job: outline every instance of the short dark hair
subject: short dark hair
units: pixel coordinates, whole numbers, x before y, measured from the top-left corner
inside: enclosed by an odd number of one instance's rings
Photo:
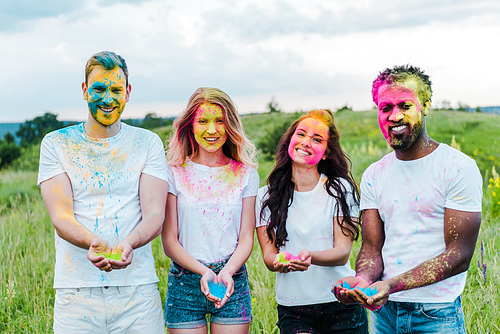
[[[88,78],[91,72],[95,66],[100,66],[107,70],[112,70],[116,68],[121,68],[124,73],[126,81],[126,87],[128,87],[128,71],[127,66],[125,60],[121,56],[109,51],[102,51],[95,54],[90,57],[85,66],[85,83],[88,84]]]
[[[413,79],[417,85],[417,94],[421,104],[423,105],[427,101],[431,102],[432,92],[430,77],[422,71],[419,67],[415,67],[407,64],[408,65],[395,66],[392,68],[387,68],[379,74],[373,82],[372,89],[372,98],[376,105],[378,105],[378,91],[380,87],[385,84],[393,84],[391,83],[402,84]]]

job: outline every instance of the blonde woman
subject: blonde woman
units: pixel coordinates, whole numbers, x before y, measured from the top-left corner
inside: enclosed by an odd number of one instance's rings
[[[168,279],[168,288],[165,306],[165,321],[170,333],[208,333],[206,315],[210,313],[210,332],[215,334],[228,333],[248,333],[251,316],[251,300],[245,263],[253,249],[254,218],[254,208],[259,182],[255,159],[255,147],[246,137],[235,106],[227,94],[216,88],[198,88],[191,97],[184,112],[174,123],[175,131],[167,153],[169,165],[169,192],[167,202],[167,211],[162,233],[162,240],[165,254],[172,259]],[[222,289],[222,295],[215,292]]]

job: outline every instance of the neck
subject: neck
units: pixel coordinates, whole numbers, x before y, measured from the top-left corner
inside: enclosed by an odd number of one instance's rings
[[[395,150],[396,157],[400,160],[406,161],[419,159],[426,156],[434,151],[440,144],[434,140],[430,137],[429,137],[424,128],[424,132],[422,134],[409,148],[400,150]]]
[[[118,134],[121,128],[121,120],[119,119],[114,123],[108,126],[103,125],[96,121],[89,112],[88,120],[85,124],[85,131],[88,136],[92,138],[100,139],[109,138],[114,136]]]
[[[191,161],[192,161],[198,164],[204,165],[210,167],[219,167],[227,165],[231,159],[223,154],[222,148],[221,148],[215,152],[208,152],[202,149],[199,149],[198,155],[190,157]]]
[[[309,167],[298,166],[292,161],[292,180],[295,185],[295,190],[301,192],[309,191],[315,188],[319,180],[320,175],[317,169],[317,165]]]

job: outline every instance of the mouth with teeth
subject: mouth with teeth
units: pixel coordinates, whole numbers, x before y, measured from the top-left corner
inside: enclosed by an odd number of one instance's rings
[[[297,152],[302,155],[305,156],[310,156],[313,154],[301,148],[296,148],[296,152]]]
[[[204,137],[204,140],[210,143],[212,143],[216,142],[219,138],[220,137]]]
[[[399,124],[390,127],[389,130],[390,133],[396,136],[404,134],[408,128],[408,124]]]
[[[105,113],[110,113],[116,108],[114,107],[109,107],[99,106],[98,108]]]

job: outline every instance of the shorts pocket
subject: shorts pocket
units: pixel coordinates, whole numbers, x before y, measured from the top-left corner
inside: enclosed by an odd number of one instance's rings
[[[234,273],[233,277],[235,276],[239,276],[243,275],[247,273],[247,270],[245,265],[243,265],[238,271]]]
[[[423,303],[421,305],[420,312],[427,318],[431,320],[438,321],[442,321],[449,322],[460,321],[457,312],[457,308],[454,303]]]
[[[55,302],[57,305],[62,307],[71,305],[72,304],[77,300],[80,292],[80,289],[74,288],[57,288],[56,291]]]
[[[135,294],[139,295],[143,297],[154,297],[158,295],[159,295],[159,290],[157,286],[157,284],[153,283],[154,284],[149,284],[139,285],[135,286]]]
[[[348,310],[354,310],[361,306],[357,303],[347,304],[343,304],[342,302],[338,302],[340,306],[341,309]]]
[[[168,275],[170,276],[177,277],[181,277],[184,273],[184,269],[174,262],[172,260],[171,262]]]

